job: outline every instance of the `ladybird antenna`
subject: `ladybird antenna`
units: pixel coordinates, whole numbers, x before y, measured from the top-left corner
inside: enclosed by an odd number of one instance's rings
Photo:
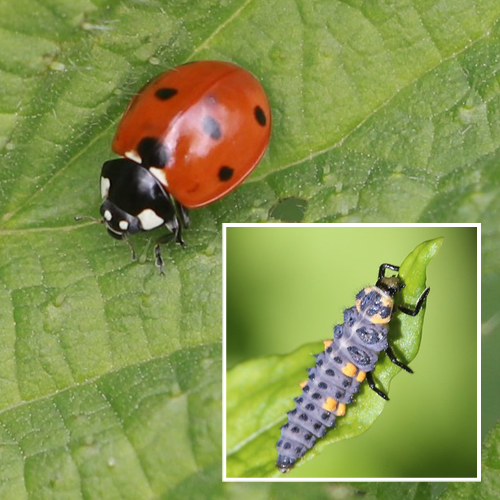
[[[90,216],[74,216],[74,220],[79,222],[81,221],[88,220],[99,223],[104,223],[104,219],[98,219],[94,217]]]

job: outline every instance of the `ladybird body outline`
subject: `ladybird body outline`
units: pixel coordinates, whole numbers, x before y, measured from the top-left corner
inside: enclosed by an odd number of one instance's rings
[[[155,249],[156,264],[163,275],[163,264],[159,243],[173,239],[183,246],[182,230],[189,225],[188,208],[201,207],[218,200],[236,188],[255,168],[267,149],[271,131],[271,111],[265,91],[255,76],[238,65],[220,61],[198,61],[179,66],[161,74],[146,84],[130,102],[118,126],[112,145],[113,151],[122,157],[104,163],[101,173],[101,193],[103,201],[100,210],[107,232],[115,238],[129,242],[128,235],[165,226],[169,233],[158,240]]]
[[[399,267],[388,264],[381,264],[376,285],[363,288],[356,296],[355,306],[344,310],[343,323],[335,326],[333,340],[325,341],[325,350],[315,356],[317,365],[308,369],[308,378],[305,384],[301,384],[302,394],[294,399],[296,408],[288,412],[288,421],[280,429],[282,434],[276,445],[278,454],[276,465],[281,472],[287,473],[304,454],[335,425],[336,418],[344,415],[348,404],[352,402],[362,382],[366,379],[370,388],[385,400],[389,399],[385,393],[376,387],[372,375],[380,352],[385,351],[391,361],[412,374],[411,369],[396,358],[388,342],[388,325],[394,312],[394,296],[405,286],[398,276],[385,277],[385,269],[399,271]],[[428,287],[420,296],[414,308],[399,306],[401,312],[414,316],[420,312],[430,290]]]

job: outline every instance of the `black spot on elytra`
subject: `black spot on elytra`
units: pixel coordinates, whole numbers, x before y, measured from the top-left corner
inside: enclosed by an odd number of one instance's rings
[[[178,90],[173,88],[159,88],[155,93],[155,95],[158,99],[163,100],[167,100],[174,96],[178,93]]]
[[[266,118],[265,114],[263,110],[260,106],[256,106],[254,109],[254,114],[257,121],[261,126],[265,126],[267,121]]]
[[[219,169],[218,176],[219,180],[225,182],[231,179],[233,175],[234,171],[234,169],[228,166],[223,166]]]
[[[147,137],[141,140],[137,148],[137,151],[142,161],[142,165],[145,167],[163,167],[168,161],[169,156],[166,148],[157,138]]]
[[[215,140],[219,140],[222,136],[220,125],[215,118],[209,116],[205,116],[202,121],[202,128],[205,133]]]

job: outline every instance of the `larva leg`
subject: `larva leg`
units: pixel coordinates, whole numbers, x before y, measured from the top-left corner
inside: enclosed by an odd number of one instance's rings
[[[414,373],[412,369],[410,368],[405,364],[399,361],[392,350],[389,346],[385,351],[391,362],[396,365],[400,367],[409,373]]]
[[[399,271],[399,266],[395,266],[390,264],[385,263],[381,265],[379,269],[378,280],[382,280],[380,279],[384,278],[386,268],[394,271]]]
[[[399,304],[399,309],[405,314],[412,316],[417,316],[420,311],[430,291],[430,288],[427,288],[421,295],[418,300],[415,306],[414,310],[410,308],[400,305]]]
[[[379,396],[388,401],[389,397],[381,390],[376,387],[374,382],[373,377],[371,372],[367,372],[366,379],[368,384],[370,388],[371,389],[379,395]]]

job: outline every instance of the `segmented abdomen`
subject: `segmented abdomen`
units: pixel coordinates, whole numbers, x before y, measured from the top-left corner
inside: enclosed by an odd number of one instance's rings
[[[277,444],[278,457],[277,465],[282,472],[287,472],[299,458],[303,456],[329,428],[334,426],[336,417],[344,415],[347,403],[352,402],[354,394],[358,392],[360,383],[365,379],[366,373],[373,370],[378,359],[379,352],[387,348],[387,328],[383,325],[389,321],[392,313],[393,300],[386,293],[376,287],[370,287],[358,292],[356,306],[344,311],[344,324],[334,326],[334,340],[325,342],[325,350],[316,356],[316,366],[308,369],[308,379],[302,389],[302,394],[295,399],[295,408],[288,412],[288,422],[281,427],[281,436]]]

